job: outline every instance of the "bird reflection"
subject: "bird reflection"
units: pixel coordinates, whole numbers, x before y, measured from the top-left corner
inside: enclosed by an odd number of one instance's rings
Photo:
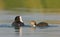
[[[20,37],[22,37],[22,27],[20,27],[20,29],[19,33]]]
[[[36,27],[31,27],[30,29],[31,31],[35,31],[36,29]]]
[[[22,37],[22,27],[20,27],[19,31],[16,32],[16,35],[20,37]]]

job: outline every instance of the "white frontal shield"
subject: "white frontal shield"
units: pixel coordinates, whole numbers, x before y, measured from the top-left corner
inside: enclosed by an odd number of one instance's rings
[[[20,17],[20,21],[23,22],[21,15]]]

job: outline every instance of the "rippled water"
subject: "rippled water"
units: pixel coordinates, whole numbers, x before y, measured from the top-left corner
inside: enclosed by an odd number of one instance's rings
[[[49,27],[43,27],[45,28],[41,27],[43,28],[39,27],[34,28],[32,27],[21,27],[20,32],[15,32],[15,29],[12,27],[10,27],[12,22],[13,22],[15,16],[17,15],[21,15],[25,24],[28,25],[30,25],[29,21],[30,23],[30,20],[36,20],[38,22],[41,20],[60,20],[60,16],[55,14],[48,14],[34,13],[24,13],[26,12],[22,13],[12,13],[12,11],[1,11],[0,14],[0,37],[60,37],[60,25],[58,24],[49,24]]]

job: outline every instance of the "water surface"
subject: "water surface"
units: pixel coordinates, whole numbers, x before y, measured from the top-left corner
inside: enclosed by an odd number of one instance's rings
[[[25,24],[26,25],[30,25],[30,21],[32,20],[36,20],[38,22],[36,23],[46,20],[50,20],[57,21],[55,20],[59,21],[60,19],[60,15],[58,13],[58,15],[54,13],[53,15],[52,13],[46,14],[37,12],[33,13],[34,12],[27,13],[29,12],[22,12],[24,13],[20,12],[22,13],[17,13],[14,11],[0,11],[0,37],[60,37],[60,25],[56,23],[53,23],[53,24],[49,22],[47,23],[49,23],[49,27],[42,28],[38,27],[37,28],[29,27],[21,27],[20,32],[15,32],[15,29],[12,27],[8,27],[12,25],[11,24],[14,20],[15,16],[19,15],[22,16],[23,20]],[[14,12],[15,12],[15,13],[14,14]],[[2,27],[1,28],[1,26],[2,26]]]

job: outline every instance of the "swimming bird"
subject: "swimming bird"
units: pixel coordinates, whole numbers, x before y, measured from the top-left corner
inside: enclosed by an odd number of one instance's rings
[[[37,24],[35,20],[33,20],[29,23],[34,27],[39,26],[39,27],[43,27],[48,26],[48,23],[44,22],[40,22]]]
[[[13,23],[12,22],[12,26],[16,29],[20,29],[21,26],[24,26],[24,24],[22,20],[22,17],[20,16],[16,16]]]

